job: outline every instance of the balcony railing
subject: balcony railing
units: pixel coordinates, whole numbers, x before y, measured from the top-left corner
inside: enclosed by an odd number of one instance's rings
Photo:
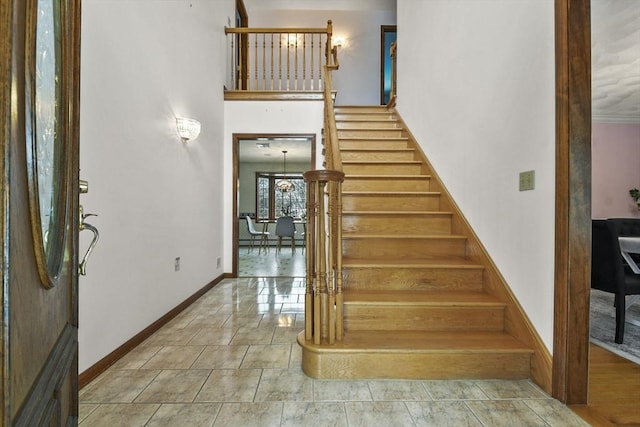
[[[326,28],[225,28],[230,56],[230,65],[227,78],[227,92],[317,92],[321,94],[324,88],[324,66],[337,67],[337,48],[332,45],[332,23],[329,19]]]

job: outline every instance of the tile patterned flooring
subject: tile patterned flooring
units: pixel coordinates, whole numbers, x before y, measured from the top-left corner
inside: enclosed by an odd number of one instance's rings
[[[333,426],[581,426],[588,425],[564,405],[549,397],[530,381],[476,380],[454,381],[404,380],[316,380],[308,377],[301,371],[301,350],[295,341],[297,333],[303,329],[304,280],[300,278],[271,278],[225,279],[178,316],[80,391],[80,426],[186,426]]]
[[[305,277],[305,254],[302,246],[297,246],[293,254],[290,246],[282,248],[278,253],[275,247],[270,247],[266,253],[262,250],[259,254],[257,247],[250,251],[248,247],[241,247],[238,255],[238,277]]]

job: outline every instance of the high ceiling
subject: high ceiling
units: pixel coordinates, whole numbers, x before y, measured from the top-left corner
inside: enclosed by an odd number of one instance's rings
[[[243,0],[250,17],[253,11],[258,11],[262,9],[275,10],[396,10],[396,0],[301,0]]]
[[[591,4],[592,22],[592,112],[594,119],[621,122],[633,122],[640,123],[640,0],[592,0]]]
[[[240,140],[239,145],[239,155],[241,162],[260,163],[269,163],[273,162],[282,163],[284,158],[282,150],[287,150],[287,162],[298,162],[302,163],[311,161],[311,140],[308,138],[259,138],[257,139]]]

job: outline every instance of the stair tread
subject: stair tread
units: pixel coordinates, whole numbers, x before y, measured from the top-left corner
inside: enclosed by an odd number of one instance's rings
[[[463,235],[441,234],[401,234],[397,233],[391,234],[378,234],[343,232],[341,237],[344,239],[467,239],[467,237]]]
[[[343,152],[413,152],[416,150],[413,148],[377,148],[374,147],[370,148],[341,148],[340,151]]]
[[[360,210],[358,211],[343,211],[343,216],[348,215],[364,215],[368,216],[377,215],[383,215],[406,216],[450,216],[454,214],[450,211],[364,211]]]
[[[462,331],[369,331],[360,330],[346,332],[342,341],[326,347],[315,346],[312,342],[304,342],[304,332],[299,335],[307,348],[313,348],[317,351],[328,352],[349,352],[353,351],[374,353],[379,352],[393,352],[400,351],[410,353],[430,352],[445,353],[456,352],[471,353],[486,352],[523,353],[527,354],[534,353],[531,349],[513,337],[503,332],[481,331],[466,332]]]
[[[368,196],[373,196],[396,195],[440,195],[440,192],[426,191],[343,191],[341,195],[351,195],[355,196],[359,195]]]
[[[417,175],[405,174],[401,175],[377,174],[346,174],[344,179],[400,179],[398,180],[407,179],[423,179],[427,180],[431,179],[431,175],[423,175],[425,174]]]
[[[395,165],[400,164],[422,164],[422,162],[418,160],[343,160],[342,163],[343,165],[347,164],[352,165],[363,164],[367,165],[376,164],[391,164]]]
[[[343,268],[354,268],[358,267],[373,268],[449,268],[476,269],[485,269],[482,265],[466,258],[453,256],[426,256],[419,259],[393,259],[389,258],[385,259],[362,259],[345,256],[342,260]]]
[[[486,292],[452,291],[423,291],[399,290],[395,291],[383,290],[358,290],[352,291],[346,290],[343,292],[344,298],[344,303],[351,305],[387,305],[392,306],[401,304],[403,306],[411,305],[428,306],[443,306],[441,305],[465,306],[504,307],[505,304]]]
[[[336,123],[346,122],[350,122],[365,123],[372,122],[399,123],[396,117],[374,118],[361,118],[355,117],[353,118],[345,118],[335,119]],[[387,115],[390,113],[382,113]],[[346,114],[344,113],[337,113],[340,114]],[[360,113],[363,114],[368,114],[366,113]],[[370,114],[372,113],[367,113]]]
[[[363,142],[372,141],[408,141],[408,137],[396,136],[385,137],[375,136],[368,137],[358,136],[342,136],[344,137],[339,137],[339,141],[359,141]],[[396,128],[399,129],[401,128]]]

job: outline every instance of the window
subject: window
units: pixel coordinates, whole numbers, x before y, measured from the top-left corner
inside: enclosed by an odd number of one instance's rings
[[[284,193],[278,190],[275,185],[278,180],[283,179],[286,175],[262,172],[256,173],[256,212],[257,220],[274,220],[279,217],[284,216],[291,216],[295,218],[306,217],[306,185],[300,173],[287,173],[286,177],[294,186],[294,190],[289,192]]]

